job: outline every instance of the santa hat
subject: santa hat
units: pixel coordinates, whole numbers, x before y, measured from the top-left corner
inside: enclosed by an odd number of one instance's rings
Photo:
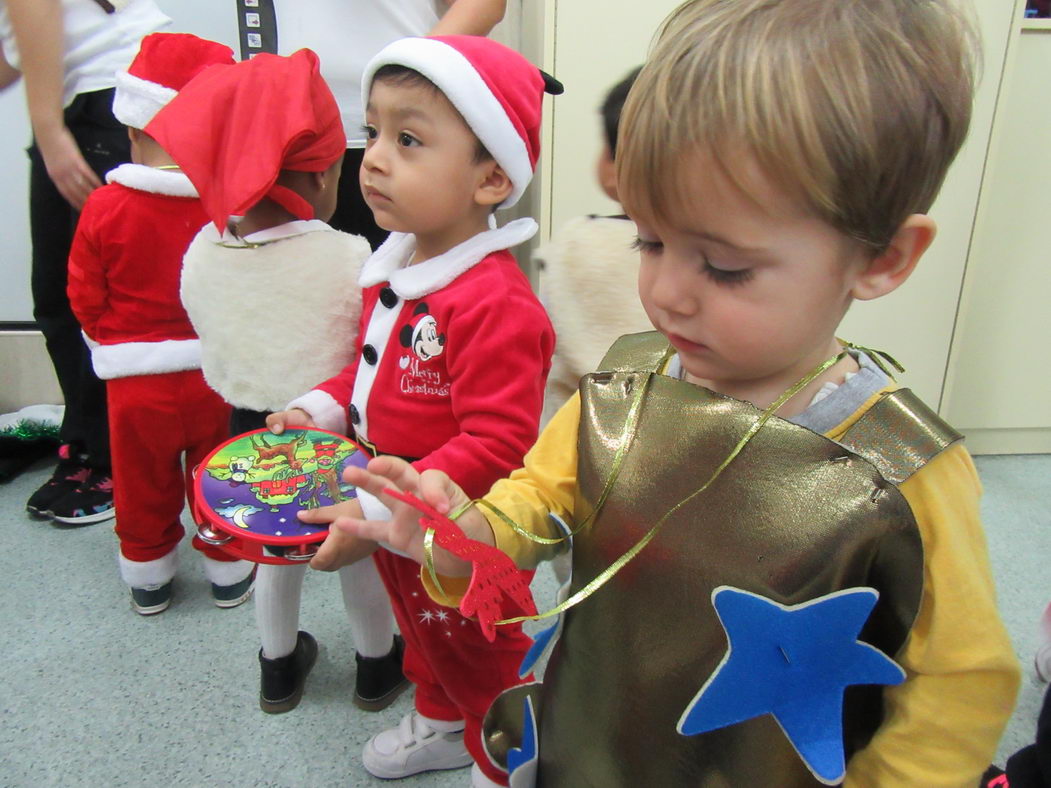
[[[227,68],[208,69],[188,84],[154,119],[144,130],[158,141],[196,187],[207,215],[222,233],[230,216],[242,215],[266,196],[300,219],[314,218],[313,208],[302,196],[276,182],[282,170],[322,173],[345,154],[346,140],[336,100],[320,74],[317,55],[306,48],[288,57],[261,54]]]
[[[512,181],[512,192],[500,207],[510,207],[516,203],[530,182],[538,156],[542,101],[544,93],[561,94],[562,85],[542,72],[516,51],[485,37],[457,35],[453,36],[413,37],[400,39],[384,47],[365,67],[362,85],[363,106],[367,106],[374,75],[385,65],[403,66],[420,73],[439,88]]]
[[[213,65],[234,65],[233,51],[227,46],[189,34],[177,33],[153,33],[142,39],[139,52],[126,71],[117,71],[113,110],[115,116],[123,125],[143,130],[160,109],[166,105],[187,83],[204,69]]]

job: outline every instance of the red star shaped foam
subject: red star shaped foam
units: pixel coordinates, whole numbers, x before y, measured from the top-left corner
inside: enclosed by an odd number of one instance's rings
[[[466,617],[476,617],[486,638],[492,642],[495,638],[495,623],[509,616],[502,613],[502,602],[505,595],[523,615],[535,615],[537,611],[528,585],[524,580],[518,568],[506,554],[496,548],[466,537],[457,524],[411,494],[386,489],[387,494],[410,505],[423,513],[418,524],[425,531],[431,529],[435,530],[435,542],[454,555],[473,564],[471,581],[458,609]]]

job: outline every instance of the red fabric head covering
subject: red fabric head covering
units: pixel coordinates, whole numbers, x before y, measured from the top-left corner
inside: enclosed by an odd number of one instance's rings
[[[233,66],[207,68],[185,86],[144,129],[172,157],[195,186],[208,217],[222,233],[230,216],[244,214],[265,196],[274,200],[301,219],[314,218],[311,206],[301,196],[275,182],[282,169],[306,172],[323,172],[342,156],[347,144],[337,104],[320,73],[316,54],[305,48],[288,57],[261,54]]]
[[[367,106],[374,76],[385,65],[405,66],[418,72],[434,83],[452,104],[488,151],[504,170],[512,182],[512,192],[500,207],[510,207],[516,203],[530,182],[540,150],[540,134],[542,103],[545,92],[560,93],[562,89],[558,81],[548,78],[519,53],[493,40],[477,36],[454,35],[445,36],[401,38],[385,46],[365,67],[362,85],[362,106]]]

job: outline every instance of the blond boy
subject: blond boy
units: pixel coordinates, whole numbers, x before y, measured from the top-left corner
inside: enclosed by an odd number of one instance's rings
[[[415,492],[456,518],[468,536],[498,546],[524,568],[554,556],[570,542],[552,513],[573,533],[574,594],[542,686],[498,700],[486,731],[495,758],[510,762],[514,784],[631,786],[764,785],[973,786],[989,761],[1013,704],[1019,672],[996,608],[978,509],[979,481],[959,435],[887,375],[875,354],[842,346],[834,332],[852,300],[884,296],[906,281],[936,233],[928,211],[970,122],[975,48],[970,24],[952,0],[735,0],[696,0],[672,14],[625,107],[618,172],[622,201],[639,228],[641,300],[658,333],[621,339],[547,428],[518,471],[469,509],[464,494],[437,472],[419,476],[394,458],[379,458],[351,479],[378,492],[387,483]],[[391,523],[346,521],[335,528],[386,541],[427,564],[416,515],[402,506]],[[433,558],[449,603],[470,566],[436,549]],[[519,734],[537,721],[536,748]]]

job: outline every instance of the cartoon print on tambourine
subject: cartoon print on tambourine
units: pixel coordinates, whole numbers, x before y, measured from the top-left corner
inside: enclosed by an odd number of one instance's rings
[[[281,546],[321,541],[328,526],[302,523],[296,516],[296,511],[334,504],[357,497],[355,488],[342,481],[342,473],[349,465],[364,467],[370,456],[354,443],[342,436],[319,429],[288,429],[278,437],[266,430],[258,430],[235,437],[215,449],[197,471],[197,485],[199,518],[222,531],[247,540],[264,542],[272,554],[281,555]],[[198,531],[201,537],[220,546],[228,543],[208,540],[206,531]],[[238,539],[230,551],[243,550]]]

